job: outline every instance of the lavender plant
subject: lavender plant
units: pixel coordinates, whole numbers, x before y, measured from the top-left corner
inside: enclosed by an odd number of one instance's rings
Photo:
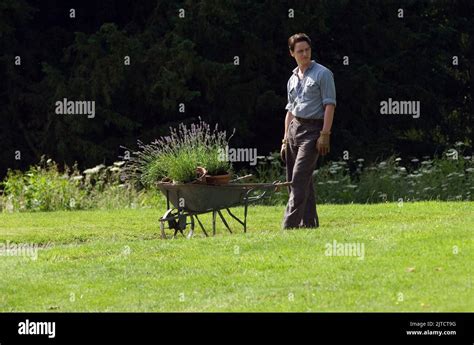
[[[230,161],[220,159],[219,152],[226,147],[234,133],[228,138],[226,131],[219,131],[217,123],[213,130],[207,123],[200,119],[199,124],[192,124],[188,127],[182,123],[176,128],[170,128],[170,135],[162,137],[147,145],[138,140],[138,150],[133,152],[125,169],[126,177],[138,181],[146,187],[152,186],[157,182],[165,178],[178,183],[185,183],[196,180],[196,167],[204,167],[211,176],[230,172],[232,168]]]

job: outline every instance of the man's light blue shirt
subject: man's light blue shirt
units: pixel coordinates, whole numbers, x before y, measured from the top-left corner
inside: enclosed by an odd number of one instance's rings
[[[332,104],[336,105],[336,94],[333,73],[326,67],[312,60],[310,65],[305,72],[302,81],[298,76],[298,67],[293,70],[293,74],[289,79],[287,84],[288,102],[285,108],[297,117],[308,119],[324,119],[324,106],[328,104]]]

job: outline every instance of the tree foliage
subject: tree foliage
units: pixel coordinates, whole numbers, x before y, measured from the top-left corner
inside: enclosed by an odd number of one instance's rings
[[[429,155],[441,151],[458,140],[472,146],[473,134],[473,43],[474,21],[467,15],[474,12],[472,1],[415,1],[381,2],[373,0],[301,1],[200,0],[196,1],[110,1],[75,3],[76,18],[69,17],[71,5],[61,0],[47,1],[4,0],[0,4],[0,75],[1,81],[0,176],[9,168],[24,168],[46,154],[58,161],[70,164],[77,160],[82,167],[111,162],[120,154],[120,146],[133,146],[137,139],[147,142],[168,132],[168,127],[196,121],[198,115],[210,123],[219,123],[222,128],[237,129],[233,144],[258,148],[261,155],[278,148],[283,132],[286,98],[286,83],[295,64],[288,53],[287,38],[295,32],[306,32],[313,40],[313,57],[334,72],[338,101],[333,128],[331,156],[339,158],[345,149],[353,156],[363,156],[369,160],[396,152],[405,155]],[[421,116],[417,120],[407,116],[379,115],[379,102],[388,99],[421,101]],[[56,114],[54,104],[63,99],[96,101],[96,117]],[[15,65],[15,56],[21,56],[21,65]],[[15,160],[15,152],[21,152],[21,160]],[[289,10],[294,10],[294,18],[289,17]],[[350,60],[348,65],[343,63],[346,56]]]

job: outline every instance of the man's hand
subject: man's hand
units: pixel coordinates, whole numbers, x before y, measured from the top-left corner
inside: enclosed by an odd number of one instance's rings
[[[330,152],[330,132],[325,132],[321,131],[320,133],[320,137],[318,138],[316,146],[319,153],[320,154],[323,156]]]

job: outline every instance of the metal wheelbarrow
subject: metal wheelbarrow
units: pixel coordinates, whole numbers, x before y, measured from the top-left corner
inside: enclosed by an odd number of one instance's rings
[[[246,232],[247,228],[247,215],[248,205],[269,196],[280,188],[291,185],[291,182],[283,182],[276,181],[272,183],[231,183],[223,185],[214,185],[190,183],[186,184],[177,184],[166,182],[157,183],[157,186],[166,197],[167,209],[165,213],[160,219],[161,238],[165,239],[171,237],[175,238],[179,233],[188,238],[193,237],[196,220],[206,237],[208,234],[198,216],[199,215],[212,212],[212,234],[216,235],[216,219],[218,215],[230,233],[233,233],[230,227],[221,211],[226,210],[228,214],[243,226],[243,231]],[[237,206],[244,206],[244,216],[241,220],[231,212],[230,208]],[[172,230],[173,234],[171,236],[167,236],[166,230]],[[189,231],[186,231],[189,225]]]

